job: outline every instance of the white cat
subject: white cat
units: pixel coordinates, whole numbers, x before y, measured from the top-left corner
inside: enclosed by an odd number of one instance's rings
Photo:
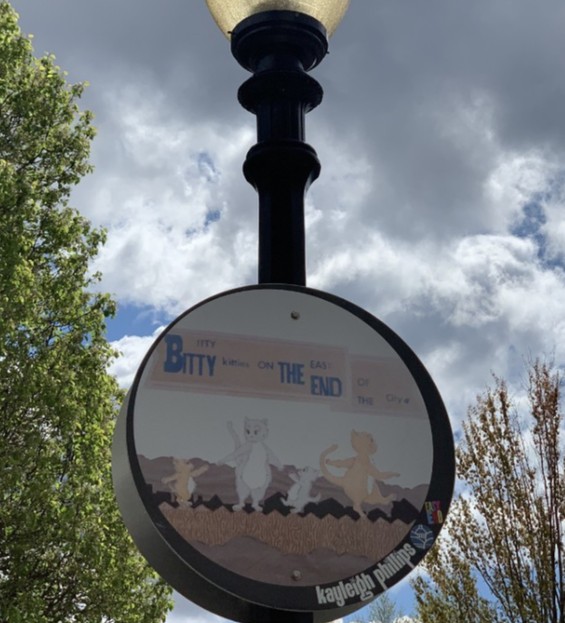
[[[233,507],[234,511],[243,509],[250,497],[253,509],[261,511],[261,502],[272,479],[271,464],[282,469],[282,464],[273,452],[264,442],[268,434],[268,421],[264,419],[255,419],[245,418],[244,427],[244,440],[243,444],[234,428],[232,421],[228,423],[228,429],[233,438],[235,447],[234,451],[218,462],[218,466],[230,462],[235,462],[235,474],[238,503]]]
[[[296,474],[291,472],[290,477],[295,483],[289,489],[286,500],[284,498],[282,501],[286,506],[293,507],[291,513],[298,513],[303,512],[306,505],[311,502],[318,502],[322,498],[320,494],[313,497],[310,494],[311,488],[314,482],[320,475],[319,471],[311,467],[307,467],[297,470]]]

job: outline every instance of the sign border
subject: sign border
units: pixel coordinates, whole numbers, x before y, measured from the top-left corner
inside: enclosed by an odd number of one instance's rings
[[[152,501],[138,461],[134,437],[135,402],[143,374],[161,340],[189,314],[215,300],[240,293],[264,290],[284,290],[318,298],[342,308],[365,323],[388,343],[409,371],[421,394],[430,423],[433,453],[432,467],[427,499],[441,502],[442,514],[446,515],[453,493],[455,478],[455,456],[453,438],[448,416],[437,387],[416,354],[394,331],[367,311],[348,301],[332,294],[305,287],[283,284],[260,284],[225,291],[198,303],[173,320],[156,339],[143,359],[122,409],[114,438],[113,469],[117,498],[127,526],[141,552],[166,581],[187,598],[215,613],[245,623],[259,620],[274,621],[277,611],[288,618],[288,611],[294,611],[296,615],[311,613],[310,618],[293,620],[324,622],[336,619],[356,610],[366,604],[359,601],[339,607],[315,606],[312,597],[315,587],[274,585],[246,578],[220,566],[200,553],[179,535]],[[406,563],[386,578],[391,587],[409,572],[424,556],[429,548],[417,549],[410,545],[410,530],[394,551],[407,547],[415,552]],[[427,515],[424,507],[416,523],[427,525]],[[436,537],[442,527],[440,523],[429,527]],[[364,571],[369,574],[383,561],[379,561]],[[321,591],[336,584],[321,585]],[[375,597],[382,592],[377,585]],[[126,452],[122,452],[124,437]]]

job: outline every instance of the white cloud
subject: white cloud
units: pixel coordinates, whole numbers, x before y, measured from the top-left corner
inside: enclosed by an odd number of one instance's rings
[[[104,275],[103,288],[116,294],[123,301],[152,306],[176,313],[210,294],[250,279],[256,260],[256,232],[252,209],[241,212],[232,192],[245,145],[253,143],[249,128],[231,128],[219,126],[215,122],[187,127],[177,118],[165,116],[167,107],[161,93],[143,97],[130,87],[117,94],[118,104],[113,111],[114,135],[104,138],[104,144],[99,149],[99,159],[115,146],[120,155],[105,178],[105,183],[91,194],[89,211],[93,218],[108,228],[108,241],[93,266]]]
[[[167,618],[167,623],[227,623],[226,619],[214,615],[197,606],[186,599],[179,594],[175,592],[174,597],[175,606],[174,610]]]
[[[110,365],[109,372],[116,377],[121,387],[126,389],[130,387],[133,382],[136,373],[150,347],[158,336],[162,331],[164,327],[158,327],[151,336],[132,336],[126,335],[110,344],[119,353],[119,357]]]

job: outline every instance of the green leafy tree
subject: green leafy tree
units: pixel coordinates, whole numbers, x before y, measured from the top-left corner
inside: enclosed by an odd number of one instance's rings
[[[565,616],[564,570],[565,552],[563,525],[565,506],[565,455],[560,435],[564,422],[560,402],[561,378],[551,365],[535,362],[528,367],[527,399],[517,399],[511,395],[505,382],[495,377],[494,387],[478,398],[476,405],[470,409],[463,431],[463,441],[457,452],[458,473],[463,485],[462,492],[452,510],[444,532],[425,562],[429,575],[418,578],[414,583],[419,617],[423,623],[533,623],[563,623]]]
[[[109,296],[92,292],[99,277],[89,272],[89,264],[105,237],[68,205],[70,190],[91,169],[88,160],[93,131],[90,113],[80,112],[77,103],[84,85],[69,85],[51,56],[35,59],[30,40],[21,34],[16,14],[7,1],[0,4],[0,621],[38,623],[88,622],[151,623],[162,621],[170,605],[170,592],[137,553],[122,524],[113,497],[110,472],[111,435],[122,394],[107,368],[114,355],[105,338],[105,320],[115,312]]]

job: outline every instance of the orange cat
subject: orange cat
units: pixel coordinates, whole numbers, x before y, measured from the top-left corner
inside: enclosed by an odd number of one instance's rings
[[[383,496],[378,485],[379,481],[399,476],[400,474],[393,472],[381,472],[372,464],[371,456],[377,451],[377,445],[370,433],[351,430],[351,444],[357,455],[339,461],[326,458],[339,447],[334,444],[323,452],[320,457],[320,468],[323,475],[329,482],[340,487],[353,503],[353,508],[362,518],[366,517],[362,507],[363,504],[380,505],[390,504],[395,498],[394,494]],[[328,470],[327,465],[347,470],[342,476],[336,476]]]
[[[209,466],[204,465],[195,470],[193,463],[180,459],[174,458],[173,462],[176,472],[172,475],[162,478],[162,482],[169,485],[170,489],[181,506],[186,506],[188,503],[196,486],[194,479],[207,471]]]

